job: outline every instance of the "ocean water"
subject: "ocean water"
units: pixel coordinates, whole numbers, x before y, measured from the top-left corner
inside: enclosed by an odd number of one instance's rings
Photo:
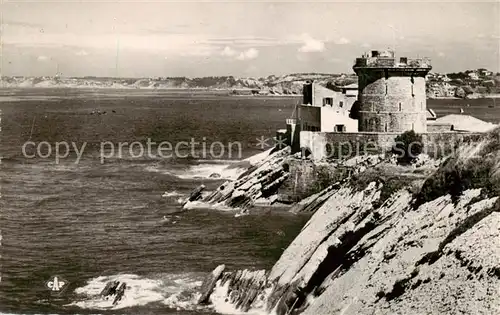
[[[241,170],[239,161],[267,149],[259,145],[258,139],[272,137],[292,113],[298,98],[231,97],[213,93],[138,91],[48,89],[0,90],[1,128],[1,189],[0,210],[1,248],[0,313],[27,314],[215,314],[214,309],[196,307],[197,289],[206,273],[223,263],[230,269],[246,268],[269,269],[300,230],[308,217],[292,215],[280,208],[256,208],[248,216],[234,217],[235,211],[201,208],[181,212],[181,204],[193,189],[203,183],[210,192],[227,178],[234,178]],[[500,111],[488,107],[490,100],[436,100],[428,103],[440,115],[458,112],[463,106],[466,112],[489,121],[500,122]],[[138,154],[137,146],[129,151],[132,141],[146,144],[148,139],[157,143],[199,142],[195,149],[183,147],[177,152],[181,157],[146,156]],[[109,280],[125,281],[129,287],[123,300],[115,307],[96,297]],[[45,283],[56,275],[70,283],[60,295],[52,295]],[[55,161],[55,143],[65,141],[72,147],[68,156]],[[51,153],[45,145],[37,152],[35,147],[29,147],[26,153],[38,157],[28,158],[23,154],[22,145],[31,140],[36,146],[44,141],[51,145]],[[215,142],[226,146],[225,150],[204,154],[203,142],[208,147]],[[126,143],[121,156],[109,148]],[[239,143],[241,150],[229,151],[230,143]],[[77,164],[77,151],[81,151],[84,144],[83,154]],[[211,178],[212,173],[218,173],[223,178]]]
[[[197,289],[207,273],[223,262],[229,269],[246,268],[269,269],[305,223],[307,217],[292,215],[280,208],[258,208],[248,216],[234,217],[236,212],[201,208],[181,212],[181,203],[199,184],[205,184],[208,191],[216,188],[224,180],[209,178],[213,172],[232,179],[238,172],[237,161],[265,150],[255,145],[259,136],[272,137],[291,113],[296,100],[292,98],[268,98],[232,97],[200,93],[196,94],[124,91],[42,90],[3,91],[1,134],[1,207],[0,211],[1,247],[0,313],[27,314],[41,313],[48,314],[213,314],[213,309],[196,307]],[[133,157],[125,148],[121,157],[116,154],[111,157],[108,144],[107,158],[101,162],[101,143],[146,142],[148,138],[158,142],[167,141],[173,144],[194,139],[208,144],[237,142],[241,144],[241,153],[235,151],[233,156],[217,154],[204,156],[201,145],[194,150],[196,158],[147,156]],[[21,148],[28,139],[36,144],[45,141],[55,146],[56,142],[74,143],[80,149],[86,144],[78,165],[75,151],[56,163],[54,152],[46,158],[25,158]],[[116,306],[95,297],[109,280],[125,281],[129,287],[123,300]],[[45,283],[56,275],[70,283],[59,295],[51,294]],[[193,152],[185,148],[180,150],[183,156]],[[46,147],[39,150],[43,155],[49,153]],[[38,154],[32,147],[28,154]],[[104,115],[90,114],[98,110]]]

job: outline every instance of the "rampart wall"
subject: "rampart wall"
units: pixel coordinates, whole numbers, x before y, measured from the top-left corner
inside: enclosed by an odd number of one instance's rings
[[[395,138],[402,133],[395,132],[381,133],[372,132],[340,133],[308,132],[304,131],[300,133],[300,145],[302,153],[306,155],[309,154],[312,160],[347,158],[358,155],[380,154],[390,152],[395,143]],[[480,133],[439,132],[438,132],[422,133],[422,144],[424,148],[424,153],[436,158],[449,154],[454,150],[457,144],[463,141],[467,138],[478,137]]]

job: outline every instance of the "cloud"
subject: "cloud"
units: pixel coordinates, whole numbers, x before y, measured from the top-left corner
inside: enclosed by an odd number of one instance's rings
[[[223,56],[232,57],[236,55],[237,55],[237,51],[233,49],[228,46],[227,46],[222,50],[221,55]]]
[[[238,51],[228,46],[227,46],[219,53],[223,56],[230,57],[235,57],[235,59],[240,60],[249,60],[257,58],[259,54],[258,50],[254,48],[250,48],[246,50],[240,51]]]
[[[445,53],[443,52],[439,52],[438,55],[440,57],[445,57]]]
[[[371,44],[367,43],[363,43],[361,46],[361,47],[366,48],[370,48],[371,46]]]
[[[229,45],[239,47],[261,47],[274,46],[279,45],[288,44],[288,41],[271,37],[250,37],[246,36],[234,37],[217,37],[213,36],[206,41],[211,44],[220,46],[225,45]]]
[[[321,52],[325,50],[325,45],[323,41],[314,39],[307,34],[302,35],[303,41],[303,45],[297,50],[300,52],[308,53],[309,52]]]
[[[50,48],[79,47],[75,52],[79,49],[88,51],[96,49],[104,49],[115,52],[118,46],[120,50],[149,51],[157,53],[161,53],[165,56],[207,56],[216,53],[220,50],[220,46],[213,45],[209,42],[207,36],[202,35],[170,34],[163,35],[153,34],[146,35],[140,34],[121,34],[118,38],[116,34],[108,33],[101,33],[97,35],[83,34],[78,36],[62,33],[45,33],[42,35],[32,32],[28,32],[23,36],[10,32],[4,38],[4,44],[25,47],[37,48],[44,47]]]
[[[89,53],[84,50],[80,50],[80,51],[75,52],[75,55],[80,56],[87,56],[88,54]]]
[[[259,54],[259,52],[258,50],[254,48],[251,48],[247,50],[242,52],[238,55],[236,59],[241,60],[251,60],[257,58]]]
[[[350,40],[344,37],[342,37],[336,41],[335,42],[335,43],[340,45],[349,44],[350,42]]]
[[[37,57],[37,60],[40,61],[45,61],[49,59],[49,57],[42,55],[41,55]]]

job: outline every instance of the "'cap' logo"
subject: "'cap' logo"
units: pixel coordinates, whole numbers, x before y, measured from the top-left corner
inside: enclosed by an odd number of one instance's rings
[[[55,275],[52,279],[46,282],[46,287],[51,291],[54,293],[59,293],[61,292],[68,286],[69,282],[60,277],[56,276]]]

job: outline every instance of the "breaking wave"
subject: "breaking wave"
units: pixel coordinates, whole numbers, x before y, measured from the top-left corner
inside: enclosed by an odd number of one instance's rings
[[[189,166],[185,168],[175,169],[177,168],[165,169],[157,167],[146,167],[146,171],[162,173],[162,174],[171,175],[181,179],[202,179],[225,180],[236,180],[241,175],[246,172],[249,168],[258,164],[265,160],[271,154],[271,149],[239,161],[231,160],[195,160],[199,164]]]
[[[233,212],[238,210],[238,208],[228,206],[223,203],[215,203],[215,204],[207,202],[199,201],[187,201],[183,207],[185,209],[190,209],[188,210],[195,209],[210,209],[222,211],[228,211]]]
[[[193,165],[188,167],[184,169],[170,169],[166,170],[155,167],[146,167],[146,171],[152,172],[156,172],[161,173],[167,175],[171,175],[181,179],[193,179],[234,180],[238,178],[241,174],[247,170],[247,168],[234,166],[236,164],[229,164],[201,163],[203,164]]]
[[[175,191],[165,191],[163,195],[161,196],[165,198],[174,197],[180,197],[185,195],[183,194],[178,192],[174,190]]]
[[[257,297],[255,302],[252,304],[252,308],[245,312],[238,308],[235,304],[231,303],[228,299],[228,292],[229,282],[224,285],[221,285],[221,281],[219,280],[216,285],[213,292],[210,297],[211,302],[215,311],[222,314],[241,315],[276,315],[276,311],[272,310],[269,314],[265,309],[266,298],[271,294],[272,288],[265,291],[262,295]]]
[[[114,310],[138,306],[142,306],[153,303],[167,306],[169,308],[179,310],[194,310],[207,308],[196,304],[200,294],[197,289],[201,286],[203,278],[203,274],[188,273],[186,274],[166,274],[160,275],[156,278],[147,278],[132,274],[122,274],[110,276],[101,276],[89,280],[86,285],[75,290],[80,299],[69,304],[66,306],[75,306],[82,309],[97,310]],[[118,281],[127,283],[127,288],[123,297],[116,305],[112,305],[113,299],[106,300],[98,295],[109,281]]]
[[[175,199],[175,201],[179,204],[181,204],[187,201],[187,199],[186,195],[178,192],[174,190],[175,191],[165,191],[162,196],[162,198],[170,198]]]

